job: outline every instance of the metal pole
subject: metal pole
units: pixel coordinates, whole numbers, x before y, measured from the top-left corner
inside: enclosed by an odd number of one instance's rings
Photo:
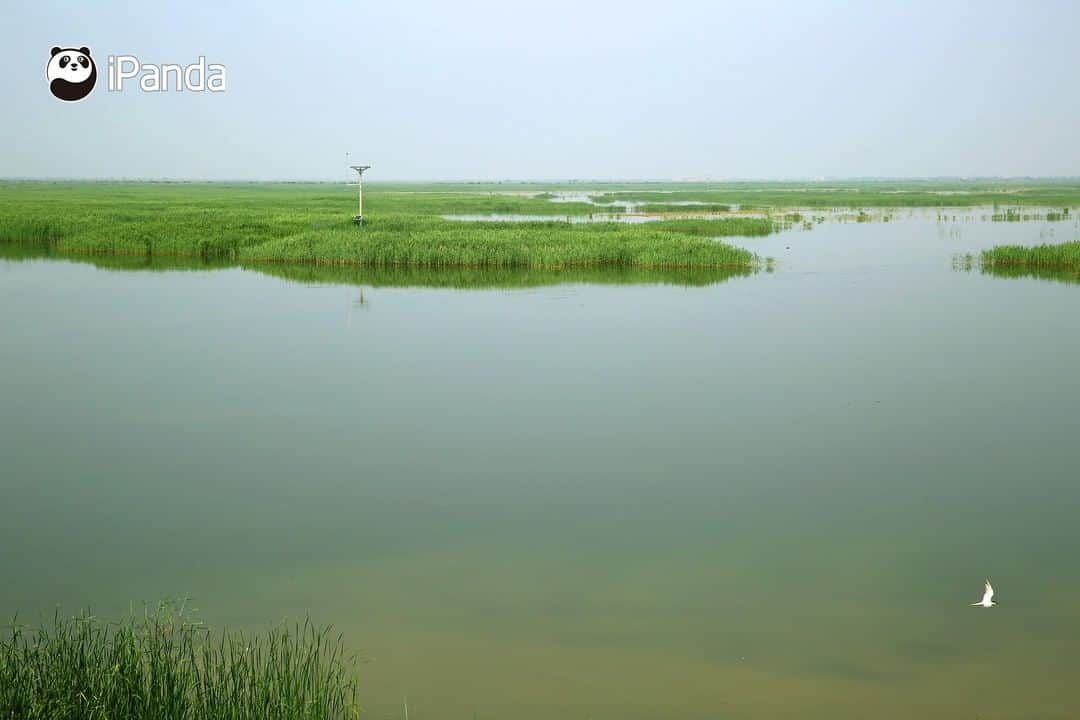
[[[358,198],[357,213],[353,221],[358,225],[363,223],[362,187],[362,173],[371,166],[361,165],[351,166],[358,174]]]

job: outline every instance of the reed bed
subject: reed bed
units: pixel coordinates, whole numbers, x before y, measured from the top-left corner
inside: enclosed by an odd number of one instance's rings
[[[352,225],[355,187],[341,184],[0,182],[0,242],[55,256],[130,258],[136,263],[164,257],[184,257],[212,261],[435,268],[465,267],[559,269],[576,268],[755,268],[763,264],[753,253],[716,239],[761,236],[790,225],[793,210],[811,207],[860,208],[857,221],[878,218],[861,208],[904,206],[994,205],[1006,221],[1036,213],[1014,209],[1028,204],[1056,208],[1054,218],[1072,218],[1069,207],[1080,207],[1080,183],[1043,181],[926,182],[614,184],[370,184],[365,193],[365,226]],[[552,222],[551,216],[596,215],[616,200],[632,201],[667,215],[691,214],[709,209],[758,207],[767,217],[671,218],[649,224]],[[444,219],[444,215],[514,215],[537,219],[529,222],[463,222]],[[604,203],[556,202],[556,190],[570,188]],[[676,205],[672,202],[698,202],[706,205]]]
[[[582,192],[593,191],[592,201],[603,204],[619,201],[641,203],[695,202],[725,204],[744,210],[752,209],[773,210],[785,208],[838,208],[1017,206],[1039,206],[1065,209],[1080,207],[1080,183],[1074,180],[987,179],[983,180],[879,180],[824,182],[737,182],[711,183],[666,183],[640,184],[635,187],[607,187],[580,188]]]
[[[725,213],[731,211],[731,206],[727,204],[701,202],[694,204],[648,203],[633,206],[633,212],[648,214],[682,214],[705,213]]]
[[[662,230],[700,237],[756,237],[769,235],[777,230],[778,224],[773,219],[758,217],[732,217],[728,218],[683,218],[659,220],[648,223],[645,227],[655,230]]]
[[[982,252],[980,259],[981,265],[988,268],[1021,268],[1055,270],[1080,270],[1080,240],[1059,244],[1047,244],[1035,246],[1001,245]]]
[[[754,274],[762,267],[704,267],[682,268],[604,267],[545,269],[525,267],[441,267],[432,268],[409,266],[368,267],[356,265],[339,265],[250,261],[242,265],[254,271],[307,283],[334,283],[383,287],[441,287],[462,289],[535,287],[571,283],[640,285],[655,284],[686,286],[704,286]],[[240,266],[236,260],[216,258],[128,255],[78,256],[78,262],[86,262],[103,269],[159,272],[202,271]],[[40,246],[15,243],[0,243],[0,260],[32,262],[44,257],[59,259],[66,258]]]
[[[372,186],[383,192],[414,193],[504,193],[538,195],[570,192],[592,196],[593,201],[633,200],[638,202],[684,200],[730,202],[744,208],[756,198],[764,199],[765,204],[787,207],[806,207],[806,197],[815,205],[831,206],[830,200],[857,198],[856,206],[920,206],[920,196],[955,198],[955,205],[1040,205],[1046,207],[1076,207],[1080,186],[1080,178],[981,178],[975,179],[941,178],[937,179],[845,179],[798,181],[573,181],[532,182],[528,181],[466,182],[393,182],[373,181]],[[630,193],[654,193],[636,199]],[[929,206],[939,206],[941,202],[932,202]],[[689,193],[701,193],[695,198]],[[848,206],[842,202],[837,207]]]
[[[486,193],[373,191],[365,194],[366,223],[360,228],[351,222],[355,188],[342,185],[50,183],[0,183],[0,242],[29,246],[39,253],[57,256],[125,257],[136,259],[183,257],[251,263],[300,263],[378,267],[411,266],[426,268],[473,267],[550,269],[617,267],[663,268],[734,267],[749,269],[759,263],[752,253],[708,238],[771,233],[772,223],[764,219],[729,218],[691,223],[654,223],[647,225],[552,222],[543,215],[597,211],[588,203],[553,203],[548,199],[519,195],[509,196]],[[442,214],[519,215],[537,218],[529,222],[460,222],[443,219]]]
[[[613,223],[581,224],[547,224],[541,229],[528,226],[498,226],[481,231],[464,224],[443,226],[420,232],[387,231],[374,223],[360,233],[349,227],[338,230],[295,234],[246,249],[240,253],[240,261],[247,263],[279,262],[376,267],[403,267],[436,268],[448,267],[527,268],[541,269],[634,267],[645,268],[750,268],[758,263],[753,253],[708,238],[671,230]]]
[[[40,720],[330,720],[359,717],[354,662],[344,654],[341,639],[309,623],[278,626],[261,635],[209,631],[177,605],[165,605],[113,625],[85,613],[69,618],[55,614],[51,622],[32,629],[15,623],[0,641],[0,718]]]

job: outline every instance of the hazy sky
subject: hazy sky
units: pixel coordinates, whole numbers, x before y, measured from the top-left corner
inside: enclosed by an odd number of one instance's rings
[[[369,179],[746,178],[967,175],[1080,175],[1080,2],[1057,2],[733,2],[668,0],[661,2],[384,0],[341,3],[141,3],[2,0],[0,177],[344,179],[344,154],[374,166]],[[193,63],[199,55],[228,67],[225,93],[142,93],[130,82],[124,92],[106,92],[106,56],[132,54],[145,63]],[[45,69],[53,46],[89,46],[100,71],[96,89],[81,103],[64,103],[50,95]]]

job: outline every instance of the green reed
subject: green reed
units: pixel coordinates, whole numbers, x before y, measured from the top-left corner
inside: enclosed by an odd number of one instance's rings
[[[161,256],[109,256],[97,255],[63,259],[89,264],[103,269],[159,272],[200,271],[237,267],[305,283],[365,285],[379,287],[432,287],[466,289],[534,287],[572,283],[637,285],[652,284],[699,286],[721,283],[733,278],[751,276],[762,267],[709,267],[653,268],[628,266],[543,269],[528,267],[441,267],[431,268],[401,265],[381,267],[303,263],[263,262],[239,263],[235,260]],[[39,246],[0,243],[0,260],[29,261],[55,256]]]
[[[982,252],[980,260],[983,267],[994,268],[1036,268],[1058,270],[1080,270],[1080,240],[1058,244],[1047,244],[1035,246],[1001,245]]]
[[[480,229],[469,223],[451,223],[417,232],[386,231],[377,222],[359,232],[352,227],[316,232],[302,232],[245,249],[239,256],[244,263],[284,262],[375,267],[406,266],[428,268],[451,267],[530,268],[543,269],[622,267],[661,268],[730,267],[750,268],[758,263],[753,253],[699,235],[668,228],[650,228],[651,224],[631,225],[612,223],[575,224],[559,223],[531,224],[506,223]],[[725,234],[717,227],[716,235]]]
[[[640,226],[646,229],[668,231],[701,237],[754,237],[770,235],[777,230],[777,224],[773,219],[758,217],[691,218],[674,218],[654,221]]]
[[[696,204],[686,204],[682,205],[666,203],[645,203],[634,206],[633,211],[638,213],[649,214],[683,214],[706,213],[725,213],[731,211],[731,205],[725,204],[700,202]]]
[[[822,208],[947,207],[965,207],[998,205],[1073,208],[1080,206],[1080,183],[1073,179],[1002,179],[988,178],[975,180],[944,179],[940,180],[862,180],[795,182],[760,181],[730,182],[650,183],[580,186],[575,189],[585,193],[595,193],[591,198],[598,203],[622,201],[640,203],[667,203],[685,201],[728,204],[742,209]]]
[[[887,219],[883,207],[993,205],[1002,220],[1026,219],[1040,213],[1048,220],[1072,219],[1070,208],[1080,206],[1080,184],[1073,181],[979,181],[868,181],[832,183],[744,183],[372,184],[365,189],[365,226],[352,225],[356,187],[332,183],[156,183],[0,182],[0,244],[29,246],[48,255],[145,259],[181,257],[240,262],[435,268],[464,267],[560,269],[573,268],[756,268],[763,263],[751,252],[720,242],[716,238],[759,236],[793,225],[802,208],[857,208],[856,222]],[[651,223],[571,223],[559,218],[605,215],[613,206],[579,201],[555,202],[557,190],[569,188],[603,202],[626,199],[666,217]],[[693,214],[730,208],[757,208],[768,217],[697,217]],[[447,219],[450,215],[525,216],[536,221],[463,222]],[[705,205],[671,205],[678,202],[697,202]]]
[[[597,214],[599,208],[587,203],[555,203],[543,198],[455,190],[424,192],[394,189],[365,192],[365,224],[360,228],[351,223],[356,187],[324,184],[49,183],[0,183],[0,243],[31,245],[48,255],[140,258],[187,257],[263,263],[303,263],[381,267],[521,267],[551,269],[578,267],[640,267],[645,268],[754,267],[758,262],[753,253],[711,240],[717,237],[766,234],[774,228],[767,219],[728,218],[642,225],[551,221],[556,216]],[[464,222],[447,219],[443,215],[519,215],[537,218],[528,222]]]
[[[87,613],[68,618],[56,613],[51,622],[34,628],[13,624],[0,641],[0,718],[67,720],[327,720],[359,717],[354,661],[345,655],[341,638],[311,624],[279,625],[260,635],[211,631],[192,618],[182,605],[163,604],[152,610],[111,625]]]

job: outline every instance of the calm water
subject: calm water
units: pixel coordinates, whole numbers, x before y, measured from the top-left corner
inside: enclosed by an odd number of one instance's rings
[[[89,605],[106,617],[160,596],[191,594],[209,623],[251,627],[305,614],[336,625],[360,653],[367,717],[400,719],[406,695],[411,718],[1056,718],[1076,717],[1080,652],[1080,382],[1080,285],[954,271],[951,254],[1003,242],[1063,241],[1080,235],[1075,222],[1004,224],[915,214],[884,223],[828,223],[742,244],[777,258],[776,271],[703,286],[587,284],[477,290],[297,283],[242,269],[137,273],[52,260],[0,261],[0,614],[28,616]],[[991,576],[1001,604],[992,611],[970,608]]]

